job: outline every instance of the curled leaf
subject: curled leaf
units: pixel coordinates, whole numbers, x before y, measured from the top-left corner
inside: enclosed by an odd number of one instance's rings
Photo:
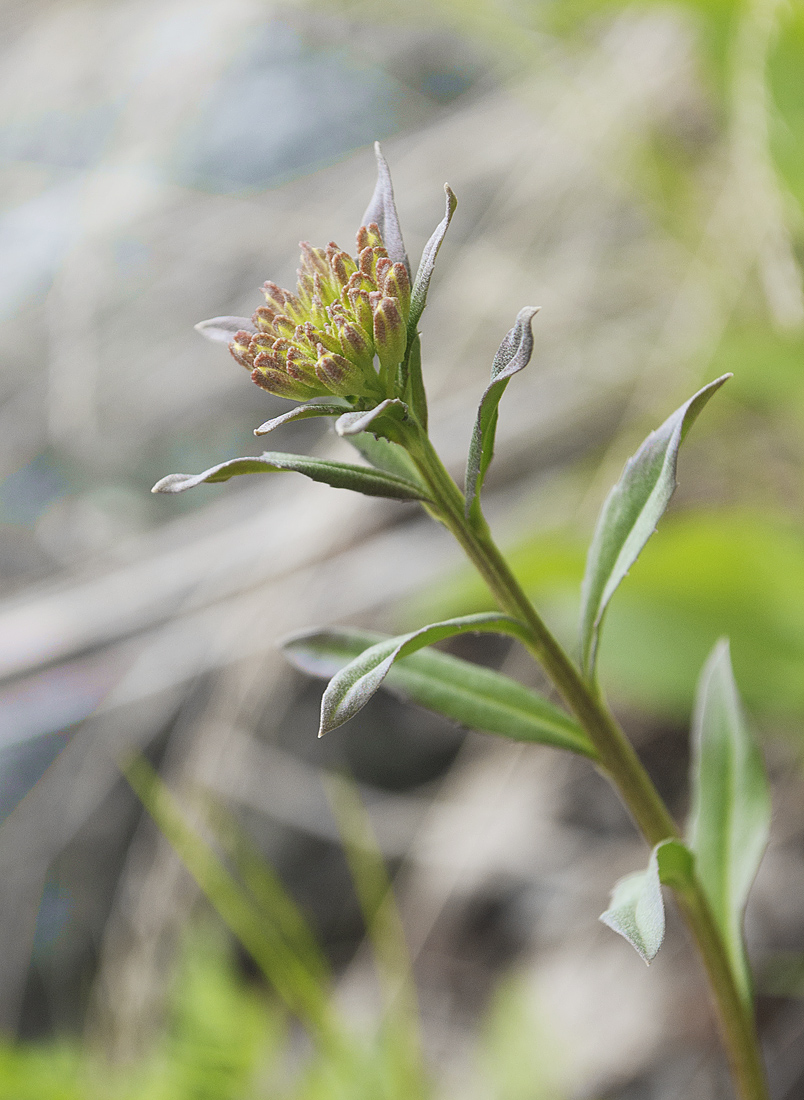
[[[540,307],[526,307],[519,311],[514,325],[505,336],[499,347],[492,365],[490,382],[481,399],[469,449],[465,486],[467,519],[479,514],[479,496],[484,478],[493,456],[499,402],[510,378],[528,364],[533,351],[532,320]]]
[[[601,921],[628,941],[647,964],[655,957],[663,941],[665,930],[665,914],[661,888],[657,847],[652,852],[647,869],[627,875],[616,883],[612,894],[609,908],[599,917]]]
[[[229,343],[238,331],[244,331],[255,334],[256,329],[251,318],[227,316],[222,316],[199,322],[194,327],[196,331],[206,338],[212,341]]]
[[[395,203],[392,183],[389,168],[381,150],[379,142],[375,142],[374,149],[377,163],[378,177],[372,198],[363,216],[362,225],[377,223],[391,262],[403,262],[410,275],[410,265],[404,244]]]
[[[178,493],[202,484],[225,481],[236,475],[291,471],[298,472],[316,481],[374,496],[404,500],[427,500],[421,487],[398,476],[378,470],[308,456],[265,451],[261,456],[238,458],[219,464],[197,475],[173,474],[161,479],[151,490],[156,493]]]
[[[519,742],[547,744],[595,758],[596,754],[586,735],[570,715],[520,683],[500,673],[431,648],[424,648],[396,661],[388,670],[381,685],[402,700],[418,704],[471,728],[503,736]],[[294,665],[309,674],[330,679],[375,644],[399,641],[372,632],[332,628],[302,632],[282,642],[284,652]]]
[[[408,329],[409,333],[415,333],[417,325],[425,306],[430,282],[438,252],[442,243],[457,205],[457,199],[448,184],[444,184],[446,198],[446,211],[444,217],[431,236],[424,248],[412,290]]]
[[[306,404],[299,406],[265,422],[255,429],[253,434],[258,437],[267,434],[286,423],[311,418],[330,416],[338,416],[343,413],[344,405],[316,404]]]
[[[726,374],[704,387],[676,411],[656,430],[650,434],[636,453],[627,462],[621,478],[604,503],[589,550],[582,587],[580,641],[582,669],[590,680],[594,676],[599,634],[605,610],[612,596],[654,531],[675,489],[678,452],[688,430],[710,398],[731,375]]]
[[[407,413],[407,406],[398,398],[384,400],[372,409],[366,412],[348,412],[341,415],[335,425],[335,429],[338,435],[345,437],[357,435],[370,429],[370,425],[378,418],[386,414],[391,413],[403,418]]]

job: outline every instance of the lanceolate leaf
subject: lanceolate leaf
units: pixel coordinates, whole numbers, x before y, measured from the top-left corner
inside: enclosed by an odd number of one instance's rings
[[[549,744],[593,757],[595,753],[585,734],[567,714],[534,692],[506,676],[433,649],[424,649],[404,657],[388,669],[383,686],[402,699],[419,704],[471,728],[502,735],[518,741]],[[282,645],[290,660],[306,673],[325,678],[333,677],[367,649],[379,643],[399,642],[371,632],[341,629],[304,632],[286,640]]]
[[[590,548],[582,588],[580,640],[582,668],[588,678],[593,679],[600,628],[605,610],[614,592],[633,564],[656,527],[675,489],[678,450],[690,427],[712,395],[731,376],[727,374],[708,384],[677,410],[657,430],[650,434],[635,455],[627,462],[621,478],[604,503]]]
[[[419,334],[415,333],[409,340],[406,359],[403,365],[402,377],[403,391],[412,411],[426,432],[428,424],[428,414],[426,394],[423,381],[421,358],[421,344]]]
[[[609,907],[600,917],[601,921],[628,941],[648,965],[655,956],[664,938],[665,926],[665,916],[661,888],[657,850],[653,850],[646,870],[630,874],[619,880],[613,890]]]
[[[404,245],[395,202],[389,168],[381,150],[379,142],[375,142],[374,148],[377,163],[378,177],[372,198],[363,216],[362,225],[377,223],[391,262],[403,262],[410,274],[410,265]]]
[[[329,404],[306,404],[301,405],[265,422],[254,430],[254,435],[258,437],[267,434],[286,423],[311,418],[330,416],[339,416],[343,413],[346,406]]]
[[[314,480],[339,488],[349,489],[369,495],[404,500],[426,500],[421,487],[398,476],[381,471],[308,456],[265,451],[261,456],[237,458],[215,466],[198,475],[172,474],[162,479],[153,487],[152,492],[178,493],[203,483],[226,481],[234,476],[246,474],[293,471],[301,473]]]
[[[415,632],[379,642],[367,649],[333,677],[326,689],[322,701],[319,737],[346,722],[358,712],[378,689],[394,662],[398,659],[438,641],[468,632],[486,632],[505,633],[521,639],[527,634],[521,623],[511,617],[494,613],[482,613],[431,624]]]
[[[479,496],[484,478],[493,456],[499,402],[511,377],[527,365],[532,355],[533,341],[531,326],[533,318],[538,311],[538,307],[525,307],[518,313],[515,324],[503,340],[495,356],[491,371],[491,380],[481,399],[470,445],[467,465],[465,491],[466,495],[466,514],[468,518],[477,517],[479,510]]]
[[[457,206],[457,199],[449,186],[445,183],[446,213],[424,248],[412,290],[408,329],[411,334],[415,333],[418,322],[425,307],[428,290],[437,255]]]
[[[750,982],[742,936],[742,920],[748,894],[766,846],[770,820],[770,796],[761,754],[745,722],[732,672],[728,643],[721,639],[705,664],[698,689],[693,725],[692,786],[692,808],[690,824],[690,845],[695,855],[698,874],[723,935],[744,997],[750,1001]]]

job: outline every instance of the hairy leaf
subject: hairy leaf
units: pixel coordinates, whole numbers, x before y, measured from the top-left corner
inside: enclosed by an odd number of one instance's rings
[[[532,321],[539,307],[524,307],[518,314],[514,325],[501,342],[492,365],[490,382],[481,399],[469,449],[465,485],[467,518],[477,518],[479,513],[479,496],[484,478],[493,456],[499,402],[510,378],[528,364],[533,350]]]
[[[399,419],[403,419],[407,413],[407,406],[398,397],[384,400],[372,409],[368,411],[354,411],[343,413],[335,424],[336,433],[343,437],[350,437],[369,430],[372,423],[384,415],[394,416]]]
[[[255,326],[251,318],[228,316],[222,316],[199,322],[194,327],[196,331],[206,338],[212,341],[230,343],[237,331],[257,332]]]
[[[626,464],[622,476],[605,501],[589,550],[582,588],[580,631],[581,664],[587,677],[593,679],[602,619],[610,599],[655,529],[675,489],[678,450],[690,427],[712,395],[731,376],[727,374],[708,384],[677,410],[655,431],[650,434],[636,453]]]
[[[770,819],[770,795],[762,757],[745,721],[731,667],[728,642],[721,640],[715,647],[704,668],[699,684],[693,723],[692,788],[692,809],[689,829],[690,845],[695,855],[698,874],[723,935],[744,997],[750,999],[750,981],[742,937],[743,914],[749,892],[767,843]]]
[[[377,163],[378,177],[372,198],[363,216],[362,225],[377,223],[391,262],[403,262],[410,275],[410,265],[404,244],[395,203],[392,183],[389,168],[381,150],[379,142],[375,142],[374,149]]]
[[[388,668],[383,687],[404,700],[418,704],[471,728],[501,735],[519,741],[548,744],[593,757],[595,753],[585,734],[569,715],[526,687],[504,675],[433,649],[424,649],[410,654]],[[286,655],[298,667],[309,674],[325,678],[333,677],[373,645],[400,641],[370,632],[344,629],[303,632],[286,640],[283,645]]]
[[[655,956],[663,941],[665,929],[665,915],[661,889],[657,849],[653,849],[647,870],[632,873],[619,880],[613,890],[609,907],[600,917],[601,921],[628,941],[648,965]]]
[[[339,416],[343,413],[346,406],[330,404],[306,404],[301,405],[265,422],[253,431],[254,436],[261,436],[267,434],[286,423],[305,419],[329,416]]]
[[[420,318],[425,307],[430,282],[438,253],[457,205],[457,199],[447,183],[444,187],[446,198],[446,209],[444,217],[435,230],[424,248],[411,293],[411,302],[408,323],[409,334],[415,333]]]
[[[215,466],[198,475],[172,474],[163,478],[153,487],[152,492],[178,493],[201,484],[225,481],[234,476],[246,474],[293,471],[301,473],[315,481],[323,482],[334,487],[349,489],[369,495],[404,500],[422,500],[426,498],[421,487],[398,476],[381,471],[308,456],[265,451],[261,456],[236,458]]]

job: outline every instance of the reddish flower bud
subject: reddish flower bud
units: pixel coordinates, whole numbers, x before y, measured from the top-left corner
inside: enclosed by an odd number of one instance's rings
[[[349,359],[363,370],[369,370],[373,368],[374,354],[374,346],[372,340],[361,326],[348,321],[339,328],[339,337],[344,356]]]
[[[382,286],[382,290],[385,296],[396,298],[399,302],[400,309],[406,322],[409,314],[411,290],[410,279],[405,265],[401,263],[394,263],[390,268],[385,276]]]
[[[253,334],[240,329],[229,344],[229,349],[233,357],[242,365],[248,369],[251,369],[253,365],[253,357],[250,353],[249,348],[250,343]]]
[[[320,356],[315,366],[315,372],[322,383],[334,394],[340,396],[350,396],[362,392],[363,387],[362,383],[361,372],[357,366],[339,354],[333,353],[326,353]]]
[[[404,358],[407,342],[407,334],[405,322],[401,314],[398,299],[385,296],[375,307],[373,329],[375,346],[382,365],[387,368],[395,368]]]

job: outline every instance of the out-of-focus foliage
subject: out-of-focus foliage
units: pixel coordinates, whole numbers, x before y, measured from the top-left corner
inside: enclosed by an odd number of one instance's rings
[[[119,1070],[105,1065],[75,1043],[7,1046],[0,1049],[0,1097],[17,1100],[143,1100],[242,1100],[259,1094],[257,1086],[275,1061],[286,1033],[282,1016],[261,991],[239,979],[230,953],[220,935],[208,926],[187,937],[172,997],[164,1039],[146,1064]]]

